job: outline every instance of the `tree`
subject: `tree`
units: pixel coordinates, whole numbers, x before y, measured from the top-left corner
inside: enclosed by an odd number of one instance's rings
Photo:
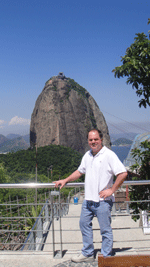
[[[31,212],[27,212],[26,217],[28,217],[27,220],[27,226],[24,226],[24,229],[28,232],[25,232],[25,236],[26,236],[30,233],[29,232],[32,228],[37,219],[37,218],[39,215],[41,211],[41,206],[37,206],[36,210],[34,206],[32,206],[32,210]]]
[[[150,176],[150,141],[147,140],[143,142],[140,145],[141,148],[136,148],[132,151],[132,155],[135,160],[135,164],[132,166],[132,170],[136,170],[136,172],[140,175],[137,177],[133,177],[133,180],[149,180]],[[137,214],[132,218],[135,220],[139,218],[138,214],[140,213],[140,210],[150,210],[150,203],[148,202],[140,202],[141,200],[146,201],[150,200],[150,185],[143,185],[139,186],[132,186],[131,190],[129,194],[130,196],[130,200],[137,201],[139,202],[136,202],[131,203],[130,207],[132,208],[133,212],[133,214]]]
[[[2,163],[0,163],[0,183],[7,183],[8,177],[7,179],[6,171]]]
[[[126,50],[125,56],[121,57],[121,59],[122,65],[114,68],[112,72],[114,72],[115,77],[119,78],[127,76],[127,84],[132,84],[132,89],[136,89],[136,93],[138,97],[142,97],[141,98],[138,102],[139,102],[139,107],[143,106],[145,108],[150,105],[150,52],[150,41],[147,36],[143,33],[137,33],[135,38],[133,39],[135,40],[133,44]],[[150,24],[150,19],[148,19],[148,24]]]
[[[10,177],[8,175],[3,163],[0,163],[0,184],[1,184],[5,183],[3,184],[8,183],[10,182]],[[10,190],[6,189],[0,189],[0,203],[2,203],[4,197],[8,192]]]

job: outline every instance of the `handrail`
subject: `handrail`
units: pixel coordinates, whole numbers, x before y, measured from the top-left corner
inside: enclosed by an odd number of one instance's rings
[[[14,184],[16,183],[12,184],[0,184],[0,188],[17,188],[15,189],[20,188],[55,188],[55,184],[53,183],[22,183],[16,184],[18,183]],[[135,181],[125,181],[123,182],[125,183],[121,184],[126,186],[126,185],[130,186],[135,185],[146,185],[150,184],[150,180],[135,180],[137,181],[133,180]],[[66,188],[73,187],[84,187],[84,183],[82,182],[80,183],[68,183],[63,187],[68,187]]]
[[[56,203],[54,203],[54,210],[59,212],[55,216],[51,217],[52,204],[49,200],[48,206],[48,213],[44,214],[43,212],[41,219],[42,223],[44,220],[45,228],[41,227],[41,223],[39,223],[39,228],[33,229],[32,227],[33,236],[29,233],[30,242],[25,242],[24,244],[24,239],[18,240],[17,241],[12,238],[13,242],[9,240],[2,242],[4,249],[18,249],[18,245],[20,251],[20,244],[26,249],[35,250],[33,249],[40,250],[45,244],[45,238],[47,238],[48,234],[49,227],[52,220],[56,219],[55,224],[56,227],[53,230],[56,236],[62,235],[62,231],[70,231],[79,231],[79,228],[67,229],[63,228],[62,230],[61,225],[62,213],[60,209],[64,204],[68,207],[69,196],[68,195],[66,203],[61,202],[57,202],[58,199],[56,199]],[[25,183],[23,184],[0,184],[0,188],[33,188],[31,189],[38,188],[50,188],[52,192],[49,192],[48,197],[49,198],[51,193],[56,194],[60,191],[55,191],[55,183]],[[119,200],[118,202],[116,201],[117,206],[112,210],[112,216],[115,223],[116,217],[131,216],[134,214],[130,213],[129,204],[135,202],[141,202],[141,200],[134,201],[126,200]],[[146,212],[144,214],[140,214],[141,220],[139,227],[133,225],[126,227],[113,227],[113,230],[123,230],[134,229],[136,230],[142,228],[144,234],[150,234],[150,228],[148,224],[148,217],[145,217],[150,214]],[[62,254],[62,244],[70,247],[72,241],[62,241],[62,236],[60,240],[54,239],[47,242],[47,247],[51,252],[51,247],[56,245],[56,251],[53,247],[53,256],[57,250],[57,247],[61,246],[61,256]],[[125,181],[123,184],[123,192],[125,193],[124,189],[127,185],[131,186],[138,185],[150,185],[150,180],[140,180],[138,181]],[[25,230],[13,228],[13,223],[10,229],[8,227],[3,229],[1,223],[1,233],[5,232],[6,237],[10,235],[10,233],[14,233],[15,236],[17,232],[24,233],[29,230]],[[69,183],[64,186],[66,187],[75,188],[70,190],[71,191],[73,190],[78,191],[78,189],[83,187],[85,183]],[[20,218],[25,221],[27,217],[16,216],[14,217],[9,217],[9,214],[5,213],[6,217],[0,217],[0,219],[9,219],[8,226],[13,222],[13,219]],[[75,218],[71,213],[67,218],[63,218],[64,220],[63,224],[67,220],[69,221],[71,217],[73,220],[79,216],[75,214]],[[46,203],[24,203],[24,205],[43,205]],[[137,241],[144,242],[150,240],[146,238],[141,238]],[[7,203],[4,205],[23,205],[21,204],[12,204]],[[99,228],[94,227],[93,230],[95,231],[99,231]],[[142,200],[142,202],[150,202],[150,200]],[[127,240],[127,242],[135,242],[135,240]],[[46,222],[45,218],[49,218],[48,223],[45,223]],[[34,217],[36,219],[36,223],[39,217]],[[99,244],[99,240],[94,242]],[[141,247],[145,249],[145,244]],[[76,243],[80,245],[80,241]],[[41,238],[41,233],[44,235]],[[7,247],[7,242],[10,247]],[[58,218],[59,218],[59,222],[57,223]],[[122,205],[123,202],[126,205]],[[147,224],[144,224],[146,220]],[[59,223],[60,227],[57,227]],[[27,249],[27,245],[31,245],[28,247]],[[0,206],[3,205],[5,204],[0,204]],[[69,236],[68,232],[66,235]],[[133,215],[138,215],[137,213]],[[32,216],[28,218],[33,218]],[[12,246],[17,245],[14,247]]]

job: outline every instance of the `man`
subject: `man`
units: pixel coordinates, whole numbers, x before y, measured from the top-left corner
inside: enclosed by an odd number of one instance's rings
[[[99,130],[94,129],[88,132],[88,142],[90,149],[83,157],[79,168],[68,177],[66,179],[57,181],[55,183],[55,187],[58,187],[60,184],[60,189],[67,183],[76,180],[82,176],[82,174],[85,174],[85,200],[83,201],[81,214],[80,219],[80,227],[82,234],[83,240],[83,244],[82,253],[78,256],[73,257],[71,261],[78,262],[89,262],[94,260],[94,250],[93,241],[92,220],[95,215],[98,220],[102,237],[102,243],[101,252],[104,257],[111,256],[112,254],[113,241],[113,237],[111,225],[111,211],[114,197],[113,194],[120,186],[127,177],[127,173],[125,168],[115,153],[106,147],[102,145],[103,135]],[[114,174],[116,178],[114,185],[113,183]]]

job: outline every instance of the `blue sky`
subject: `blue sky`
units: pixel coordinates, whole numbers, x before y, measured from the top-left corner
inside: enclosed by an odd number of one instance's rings
[[[150,131],[150,108],[139,108],[138,101],[139,100],[131,86],[126,85],[126,78],[116,79],[112,71],[115,67],[121,65],[120,61],[126,50],[133,42],[136,33],[141,32],[148,34],[150,27],[147,22],[150,17],[150,1],[126,0],[127,1],[109,0],[95,0],[91,1],[87,0],[66,1],[36,0],[0,0],[0,90],[1,94],[0,101],[0,134],[16,133],[27,134],[29,130],[31,115],[35,105],[35,101],[41,92],[47,80],[51,77],[56,75],[60,72],[64,72],[65,76],[73,79],[89,91],[96,101],[108,124],[110,131],[115,131],[116,128],[111,125],[120,125],[124,131],[132,131],[132,125],[134,124],[140,127],[135,131]]]

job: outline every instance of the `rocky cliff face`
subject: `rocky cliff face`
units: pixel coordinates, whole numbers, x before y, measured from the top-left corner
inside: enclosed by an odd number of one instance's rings
[[[47,81],[44,88],[42,92],[39,96],[36,102],[35,107],[33,111],[31,119],[30,134],[30,145],[32,146],[36,143],[38,147],[52,144],[61,145],[65,146],[70,147],[82,153],[88,150],[87,135],[88,131],[93,128],[99,128],[103,133],[103,144],[110,148],[110,139],[107,126],[104,117],[97,104],[91,95],[82,87],[73,80],[61,74],[54,77]]]

